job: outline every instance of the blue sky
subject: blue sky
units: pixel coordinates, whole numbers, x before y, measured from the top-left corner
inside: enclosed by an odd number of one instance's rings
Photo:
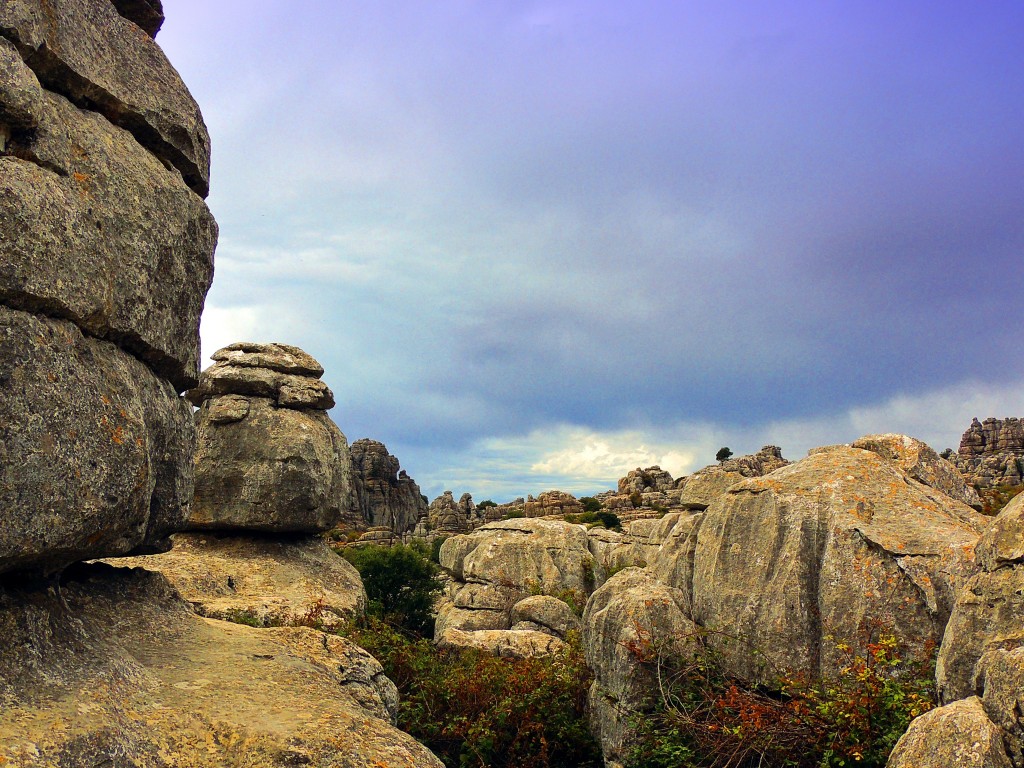
[[[431,498],[445,488],[500,500],[557,487],[581,493],[609,488],[629,468],[659,463],[677,476],[710,463],[722,444],[741,454],[775,442],[793,459],[815,445],[848,441],[872,431],[899,431],[954,449],[972,417],[1024,415],[1024,359],[1021,355],[1024,217],[1024,6],[1019,2],[499,2],[314,2],[166,0],[167,21],[158,39],[201,105],[214,142],[211,206],[222,228],[215,278],[202,324],[204,355],[234,340],[279,341],[300,345],[320,360],[339,403],[331,414],[349,438],[383,440]]]

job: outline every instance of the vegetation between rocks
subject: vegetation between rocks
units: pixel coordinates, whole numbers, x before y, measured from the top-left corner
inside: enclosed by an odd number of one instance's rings
[[[933,651],[920,658],[908,654],[892,633],[876,627],[865,653],[859,653],[849,644],[837,641],[836,648],[844,662],[837,677],[816,683],[782,675],[776,689],[753,687],[720,672],[715,653],[702,637],[701,651],[684,663],[660,664],[661,703],[653,713],[634,719],[636,735],[626,768],[675,768],[694,765],[703,768],[845,768],[852,765],[881,768],[912,719],[936,706]],[[652,639],[643,638],[630,650],[649,663],[656,663],[657,655]]]

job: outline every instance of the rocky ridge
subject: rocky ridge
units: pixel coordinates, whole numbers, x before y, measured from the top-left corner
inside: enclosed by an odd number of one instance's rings
[[[997,486],[1021,486],[1024,480],[1024,423],[1018,418],[998,419],[989,417],[982,422],[975,418],[962,437],[959,449],[952,458],[968,482],[980,490]]]

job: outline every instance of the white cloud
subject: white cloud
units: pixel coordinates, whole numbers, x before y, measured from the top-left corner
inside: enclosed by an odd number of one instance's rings
[[[800,460],[808,450],[821,445],[850,442],[866,434],[889,432],[908,434],[923,440],[938,450],[958,447],[960,438],[973,418],[1002,417],[1024,413],[1024,382],[994,384],[966,381],[949,387],[914,395],[905,393],[880,403],[861,406],[818,418],[781,420],[743,427],[681,421],[676,423],[630,430],[597,430],[576,425],[558,424],[522,435],[493,436],[477,441],[466,450],[448,455],[443,462],[433,457],[429,464],[440,468],[428,475],[417,475],[416,462],[402,461],[427,494],[449,489],[502,501],[555,488],[579,494],[598,492],[615,486],[617,480],[633,468],[658,465],[677,478],[709,464],[720,446],[729,446],[737,454],[753,453],[766,444],[780,445],[786,458]]]
[[[207,305],[203,312],[200,330],[202,355],[206,363],[211,354],[232,343],[240,341],[260,341],[260,314],[256,307],[247,306],[225,308]]]

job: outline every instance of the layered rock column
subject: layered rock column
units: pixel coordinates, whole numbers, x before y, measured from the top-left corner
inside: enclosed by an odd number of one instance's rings
[[[0,4],[0,511],[0,570],[55,571],[76,560],[164,549],[188,516],[192,492],[191,452],[196,438],[189,405],[177,393],[197,383],[200,314],[212,277],[217,227],[203,200],[208,190],[209,139],[197,105],[152,38],[158,26],[159,4],[102,0],[11,0]]]
[[[347,440],[325,411],[334,405],[333,394],[320,377],[324,371],[317,361],[298,348],[280,344],[257,344],[235,343],[211,355],[216,362],[202,374],[199,386],[189,392],[188,398],[201,408],[197,416],[199,442],[195,458],[196,478],[194,505],[187,527],[191,530],[241,530],[284,533],[314,533],[330,530],[351,512],[351,465]]]

